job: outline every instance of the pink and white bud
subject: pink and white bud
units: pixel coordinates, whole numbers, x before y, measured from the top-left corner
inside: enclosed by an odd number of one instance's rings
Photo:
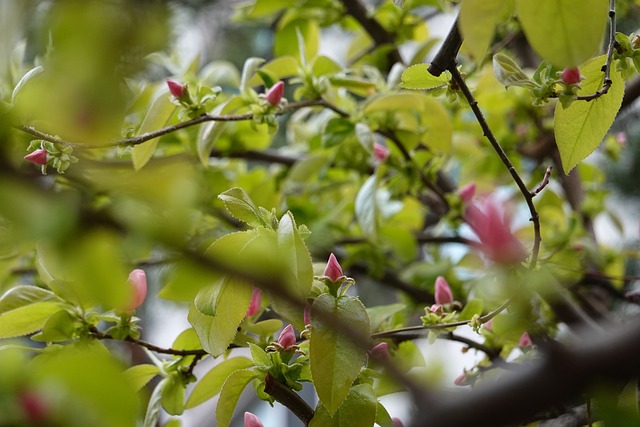
[[[435,298],[436,304],[443,305],[450,304],[454,301],[452,292],[450,287],[447,281],[441,275],[436,278],[434,289],[435,287]]]
[[[336,282],[339,278],[343,276],[343,272],[341,267],[337,260],[337,259],[333,253],[331,253],[324,271],[324,275],[334,282]]]
[[[282,331],[277,341],[278,344],[285,350],[289,349],[296,344],[296,337],[292,324],[288,324]]]
[[[270,88],[265,95],[265,98],[269,104],[274,105],[278,105],[281,101],[284,94],[284,90],[285,86],[283,81],[279,81]]]
[[[47,151],[43,149],[38,149],[24,156],[24,160],[37,165],[46,165],[47,163]]]
[[[168,79],[166,81],[170,92],[174,97],[179,99],[186,95],[185,94],[187,90],[187,84],[183,84],[174,80]]]
[[[311,324],[311,304],[307,303],[305,307],[303,315],[303,319],[305,326]]]
[[[492,331],[493,329],[493,318],[483,324],[482,326],[486,329]]]
[[[566,68],[562,71],[561,76],[562,80],[567,84],[575,84],[580,82],[581,81],[581,77],[579,69],[577,67],[574,67],[570,68]]]
[[[132,299],[128,307],[129,310],[134,310],[140,306],[144,301],[146,297],[147,293],[147,283],[146,274],[144,270],[140,269],[135,269],[129,274],[128,281],[132,285],[133,294]]]
[[[533,343],[530,336],[528,332],[524,332],[519,339],[518,344],[518,346],[522,348],[529,347],[533,345]]]
[[[519,241],[513,234],[510,228],[510,217],[504,203],[499,201],[494,196],[489,196],[481,200],[471,203],[467,208],[465,212],[465,219],[480,240],[479,247],[489,259],[495,262],[503,264],[513,264],[523,261],[527,255],[525,249]]]
[[[436,314],[441,315],[443,314],[443,308],[441,304],[433,304],[429,309],[429,311]]]
[[[250,317],[256,314],[260,311],[261,307],[262,299],[262,292],[260,288],[254,287],[252,293],[249,306],[246,313],[246,317]]]
[[[244,415],[244,427],[263,427],[263,424],[259,418],[254,414],[249,412],[245,412]]]
[[[395,417],[393,417],[392,420],[394,427],[404,427],[404,426],[401,420]]]
[[[466,385],[466,379],[467,381],[466,373],[463,372],[463,373],[458,376],[454,379],[454,384],[459,386],[463,386]]]
[[[617,132],[615,135],[615,139],[618,144],[623,147],[627,145],[627,136],[625,132]]]
[[[475,195],[476,191],[476,184],[474,183],[470,183],[466,185],[459,189],[458,193],[462,202],[466,204],[470,203]]]
[[[389,355],[388,344],[385,342],[381,342],[369,350],[369,355],[374,359],[382,361],[387,360],[389,359]]]
[[[386,147],[376,142],[375,144],[374,142],[374,155],[377,161],[383,162],[386,161],[390,154],[390,150]]]

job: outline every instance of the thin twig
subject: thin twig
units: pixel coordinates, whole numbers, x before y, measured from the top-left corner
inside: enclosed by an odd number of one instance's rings
[[[544,175],[543,179],[539,185],[531,192],[531,195],[535,197],[537,195],[549,184],[551,175],[553,168],[552,166],[549,166],[546,171]]]
[[[169,348],[163,348],[142,340],[136,339],[129,336],[124,341],[132,343],[146,348],[151,351],[158,353],[179,356],[198,356],[202,357],[208,355],[206,351],[201,349],[193,350],[184,350]],[[92,328],[91,333],[94,338],[102,340],[106,339],[111,340],[119,340],[108,334],[103,333],[96,329]]]
[[[279,381],[269,374],[266,375],[264,391],[288,409],[307,426],[313,417],[314,411],[300,396],[284,384]]]

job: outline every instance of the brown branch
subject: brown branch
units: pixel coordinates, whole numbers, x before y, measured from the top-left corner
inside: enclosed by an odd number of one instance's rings
[[[202,357],[208,355],[208,353],[202,349],[192,350],[184,350],[169,348],[163,348],[142,340],[136,339],[129,336],[124,341],[132,343],[146,348],[151,351],[162,354],[166,354],[178,356],[197,356]],[[110,335],[101,332],[95,328],[91,328],[90,332],[93,337],[100,340],[118,340]]]
[[[458,18],[457,16],[445,40],[427,69],[429,73],[435,76],[440,76],[445,71],[456,66],[456,58],[463,41],[458,26]]]
[[[395,37],[390,33],[374,18],[369,15],[365,6],[358,0],[341,0],[347,13],[353,17],[371,37],[377,47],[388,45],[393,48],[387,55],[389,70],[394,63],[403,63],[402,58],[398,50],[395,46]]]
[[[309,424],[314,414],[314,410],[296,393],[284,384],[279,381],[269,374],[266,375],[264,391],[288,409],[306,426]]]

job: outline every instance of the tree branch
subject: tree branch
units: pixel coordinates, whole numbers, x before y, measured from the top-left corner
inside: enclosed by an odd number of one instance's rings
[[[309,424],[314,414],[314,410],[296,393],[284,384],[279,381],[269,374],[266,375],[264,391],[292,412],[306,426]]]

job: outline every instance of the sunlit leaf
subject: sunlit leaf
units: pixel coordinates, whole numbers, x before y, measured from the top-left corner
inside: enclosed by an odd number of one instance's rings
[[[505,13],[505,10],[513,0],[463,0],[460,7],[459,22],[460,31],[463,37],[465,46],[468,48],[474,58],[478,63],[482,62],[490,44],[493,38],[496,26]]]
[[[167,88],[163,88],[158,94],[148,111],[137,133],[142,134],[159,129],[165,126],[173,115],[177,108],[171,101]],[[141,144],[135,145],[132,151],[132,157],[135,170],[141,169],[151,158],[157,147],[159,138],[155,138]]]
[[[242,369],[234,372],[229,376],[222,387],[219,400],[216,409],[216,425],[223,427],[228,427],[239,398],[242,392],[251,381],[256,378],[256,373],[248,369]]]
[[[42,328],[49,317],[60,310],[59,304],[52,302],[37,302],[32,304],[20,307],[4,313],[0,315],[0,338],[9,338],[21,336],[34,332]]]
[[[160,373],[160,369],[156,365],[148,364],[139,364],[141,365],[136,365],[129,368],[125,371],[125,375],[132,385],[135,390],[139,390],[142,388],[157,375]]]
[[[345,401],[334,414],[330,414],[325,407],[321,404],[317,407],[314,416],[309,425],[311,427],[368,427],[372,426],[376,418],[377,401],[376,396],[370,384],[359,384],[350,389]]]
[[[201,378],[193,389],[186,403],[186,409],[190,409],[199,405],[219,394],[222,389],[224,383],[233,372],[253,366],[253,362],[249,359],[244,357],[234,357],[217,364]]]

